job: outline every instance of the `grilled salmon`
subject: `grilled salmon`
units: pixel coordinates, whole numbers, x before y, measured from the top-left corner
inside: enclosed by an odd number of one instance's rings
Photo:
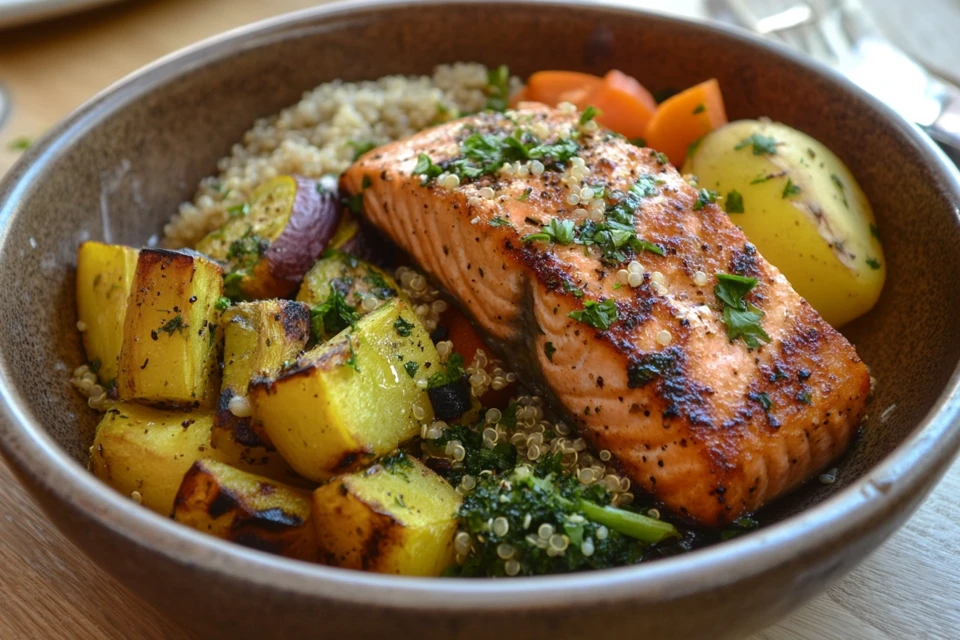
[[[615,134],[592,126],[587,116],[528,103],[506,114],[484,113],[448,123],[366,153],[343,174],[342,189],[361,198],[365,216],[390,237],[451,294],[493,346],[566,416],[595,448],[609,450],[629,478],[681,518],[706,526],[721,526],[755,510],[817,474],[847,447],[863,416],[870,385],[869,372],[847,340],[827,324],[714,203],[715,195],[690,185],[657,151],[638,147]]]

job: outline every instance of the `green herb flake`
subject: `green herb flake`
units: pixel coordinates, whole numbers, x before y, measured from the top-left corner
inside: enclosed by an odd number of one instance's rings
[[[879,270],[881,267],[881,263],[875,257],[871,257],[866,259],[866,263],[871,269],[875,270]]]
[[[489,226],[494,227],[513,227],[513,225],[510,221],[500,217],[496,216],[488,222]]]
[[[698,149],[704,137],[700,137],[692,142],[687,148],[686,152],[686,156],[690,157],[694,155]]]
[[[782,195],[782,199],[786,199],[798,194],[802,191],[800,186],[793,183],[792,179],[788,178],[787,182],[783,190]]]
[[[528,187],[524,190],[523,194],[516,199],[521,202],[526,202],[533,191],[532,187]]]
[[[660,152],[656,152],[654,156],[658,164],[662,166],[668,164],[669,160],[668,156],[664,153]]]
[[[360,372],[359,364],[358,363],[357,354],[354,348],[352,335],[348,335],[347,339],[350,355],[344,364],[352,369],[357,372]]]
[[[715,273],[718,283],[714,288],[715,296],[723,303],[723,321],[727,328],[728,339],[734,341],[741,337],[749,348],[758,348],[761,341],[769,343],[771,339],[760,324],[765,313],[746,301],[745,296],[758,284],[756,279],[743,276],[721,273]]]
[[[812,401],[812,395],[810,391],[806,390],[799,392],[796,398],[801,403],[806,405],[810,405]]]
[[[728,192],[724,200],[724,207],[727,214],[740,214],[745,213],[743,195],[735,189]]]
[[[744,139],[735,146],[733,150],[739,150],[748,147],[752,148],[753,155],[774,155],[777,151],[776,149],[777,143],[774,138],[757,133],[755,133]]]
[[[413,378],[419,370],[419,363],[412,361],[406,361],[403,366],[406,372],[410,378]]]
[[[23,136],[21,136],[10,141],[7,146],[10,151],[15,151],[20,152],[25,151],[33,145],[33,139]]]
[[[415,325],[407,321],[401,316],[394,321],[393,326],[397,334],[402,337],[409,337]]]
[[[220,297],[215,304],[216,310],[223,312],[231,306],[231,302],[230,298],[226,297]]]
[[[227,208],[226,212],[227,211],[229,219],[234,219],[243,216],[247,216],[249,213],[249,203],[241,203],[239,204],[233,205]]]
[[[553,344],[554,343],[547,341],[544,346],[544,352],[549,361],[553,362],[553,356],[556,351],[556,349]]]
[[[433,162],[430,157],[423,153],[418,154],[418,160],[412,172],[414,176],[421,175],[421,184],[425,185],[442,174],[444,170]]]
[[[647,146],[647,142],[644,138],[637,137],[629,139],[629,143],[637,147],[644,148]]]
[[[831,174],[830,178],[836,187],[840,192],[842,199],[845,208],[849,209],[848,201],[846,196],[845,187],[840,177],[835,174]]]
[[[705,103],[701,103],[696,106],[692,112],[694,115],[702,113],[706,111]]]
[[[880,240],[880,235],[879,230],[877,226],[871,223],[869,226],[869,229],[870,233],[875,239]]]
[[[439,371],[431,375],[428,381],[428,389],[432,389],[445,386],[461,379],[465,375],[464,364],[464,359],[462,355],[458,353],[453,353],[444,364],[444,371]]]
[[[540,241],[551,241],[557,244],[564,245],[570,245],[574,240],[574,235],[575,225],[573,220],[554,218],[547,225],[543,226],[540,232],[525,236],[522,241],[526,243]]]
[[[98,359],[94,359],[88,363],[88,367],[90,371],[95,374],[98,374],[101,367],[101,361]]]
[[[618,319],[618,311],[615,303],[613,299],[608,299],[602,302],[598,302],[591,300],[584,301],[584,309],[570,312],[568,316],[578,321],[598,329],[605,330],[614,324]]]
[[[500,112],[507,110],[509,100],[509,95],[510,73],[507,65],[501,65],[493,69],[488,70],[486,91],[488,98],[484,109]]]
[[[370,141],[362,142],[350,140],[347,144],[354,149],[353,161],[356,161],[360,157],[369,151],[377,147],[376,143]]]
[[[719,194],[715,191],[704,188],[698,191],[697,196],[697,200],[693,206],[693,210],[702,210],[704,207],[717,201]]]
[[[347,303],[343,295],[336,287],[332,287],[330,296],[323,302],[311,308],[311,328],[314,339],[318,341],[329,338],[354,325],[359,320],[360,316],[355,307]]]
[[[773,408],[773,403],[766,392],[759,393],[752,393],[748,396],[751,400],[760,404],[764,411],[768,412]]]
[[[185,324],[181,315],[177,315],[158,329],[158,332],[165,333],[172,336],[174,332],[180,332],[182,336],[183,330],[189,326]]]
[[[591,105],[592,106],[587,106],[581,114],[578,121],[578,126],[584,126],[595,118],[599,115],[599,111],[595,107]]]

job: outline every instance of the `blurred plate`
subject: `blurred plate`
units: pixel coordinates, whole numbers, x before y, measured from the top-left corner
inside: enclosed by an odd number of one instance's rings
[[[94,7],[120,1],[121,0],[0,0],[0,28],[8,27],[46,19],[84,10]]]

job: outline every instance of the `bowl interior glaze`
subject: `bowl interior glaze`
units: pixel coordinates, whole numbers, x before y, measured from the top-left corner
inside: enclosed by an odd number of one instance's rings
[[[840,492],[890,455],[924,424],[940,448],[954,448],[958,429],[948,424],[957,406],[951,397],[960,355],[960,226],[956,206],[960,199],[957,176],[914,128],[830,73],[766,43],[703,25],[603,6],[563,4],[436,3],[418,6],[360,4],[351,9],[323,8],[229,35],[155,66],[85,106],[29,151],[0,187],[0,374],[8,407],[6,429],[19,433],[39,427],[79,464],[84,466],[97,418],[69,386],[70,371],[84,360],[75,322],[74,271],[76,246],[86,238],[138,245],[158,236],[179,203],[191,198],[199,179],[216,172],[216,163],[255,121],[297,101],[305,90],[331,79],[360,80],[391,74],[426,74],[438,63],[465,60],[495,65],[506,62],[518,76],[546,68],[578,69],[598,74],[615,67],[633,75],[652,90],[685,87],[713,76],[721,82],[730,119],[764,116],[789,124],[828,144],[851,168],[875,208],[888,262],[888,281],[878,307],[845,330],[877,380],[875,397],[860,438],[840,462],[835,485],[812,483],[764,511],[764,523],[782,522]],[[23,439],[8,446],[14,460],[37,459]],[[670,562],[696,563],[704,554],[723,553],[722,546]],[[52,471],[20,468],[46,482]],[[176,542],[181,547],[196,543],[186,536]]]

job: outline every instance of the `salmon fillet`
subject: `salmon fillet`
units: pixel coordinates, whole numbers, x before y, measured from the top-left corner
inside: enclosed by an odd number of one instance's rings
[[[763,259],[709,195],[690,185],[655,151],[634,146],[615,134],[580,123],[577,114],[524,103],[508,114],[486,113],[451,122],[368,152],[344,173],[341,187],[349,194],[362,194],[364,214],[449,292],[500,353],[506,355],[533,388],[557,406],[595,448],[610,450],[628,478],[682,518],[706,526],[721,526],[755,510],[817,474],[847,447],[863,416],[870,385],[869,373],[852,346],[795,292],[781,273]],[[768,339],[730,336],[723,318],[725,302],[715,294],[716,273],[741,275],[758,281],[743,300],[764,314],[759,324]],[[619,215],[636,234],[618,249],[615,243],[633,232],[590,244],[594,226]],[[539,158],[501,169],[503,154]],[[640,263],[632,282],[620,272],[632,259]]]

